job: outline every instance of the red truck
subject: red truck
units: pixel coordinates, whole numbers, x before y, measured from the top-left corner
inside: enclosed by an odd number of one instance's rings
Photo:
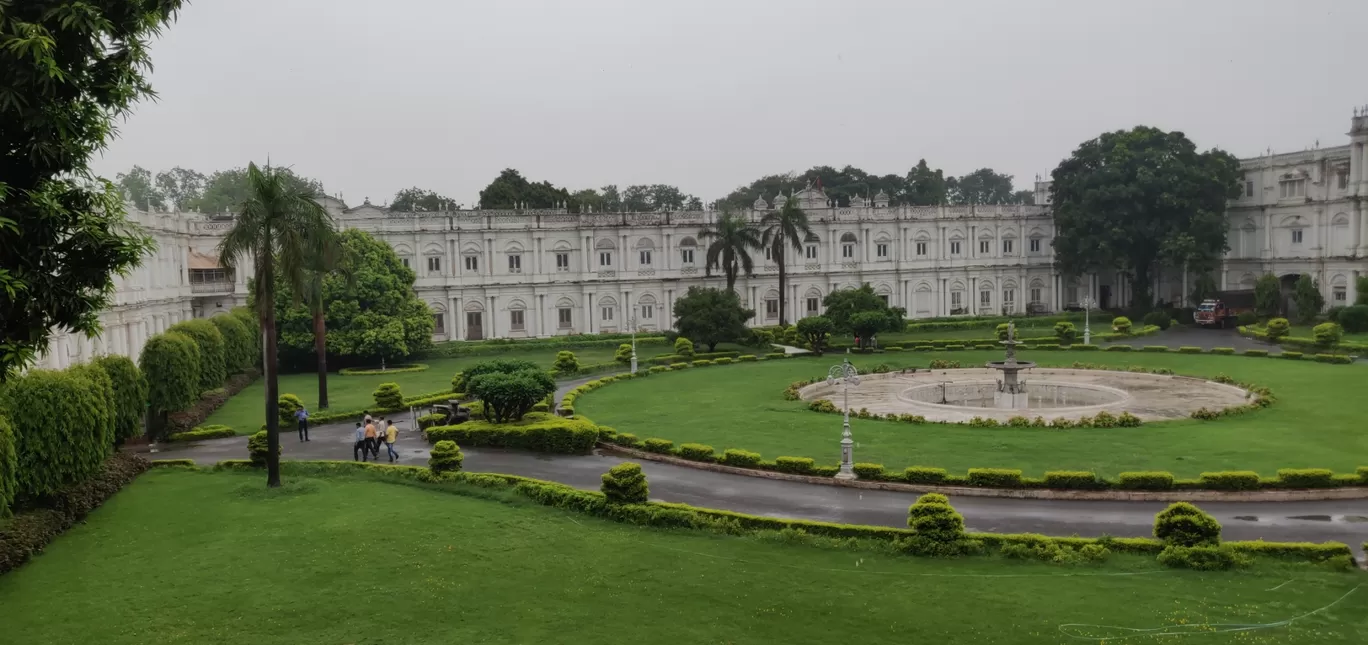
[[[1238,290],[1218,292],[1214,298],[1205,300],[1200,304],[1194,314],[1195,322],[1203,327],[1218,328],[1227,328],[1235,326],[1237,317],[1242,313],[1254,311],[1255,296],[1253,290]]]

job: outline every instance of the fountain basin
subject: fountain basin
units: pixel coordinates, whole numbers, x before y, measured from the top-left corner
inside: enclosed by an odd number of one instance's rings
[[[1105,410],[1116,415],[1126,411],[1148,422],[1188,418],[1196,409],[1221,410],[1251,402],[1255,395],[1239,387],[1188,377],[1126,372],[1032,367],[1019,372],[1025,392],[1003,392],[1000,383],[1004,381],[1001,370],[988,367],[863,375],[860,385],[849,388],[850,410],[866,409],[884,416],[891,413],[920,415],[932,421],[953,422],[967,421],[976,416],[1004,421],[1015,416],[1076,419]],[[840,387],[817,383],[798,390],[801,400],[827,399],[839,407],[842,401]]]

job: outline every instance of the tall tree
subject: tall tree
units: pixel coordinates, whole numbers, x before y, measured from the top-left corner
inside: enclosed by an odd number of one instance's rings
[[[200,198],[190,201],[190,207],[205,213],[228,213],[253,198],[248,168],[235,168],[229,170],[213,172],[206,180]],[[306,193],[311,197],[316,197],[324,194],[322,182],[298,175],[290,167],[272,166],[272,174],[280,179],[291,192]]]
[[[25,0],[0,2],[0,379],[30,363],[48,347],[53,329],[93,335],[100,331],[98,313],[111,304],[114,275],[129,273],[153,248],[153,240],[128,225],[120,192],[112,182],[95,177],[88,166],[93,155],[109,143],[116,118],[128,115],[136,101],[154,95],[144,76],[150,65],[146,42],[174,18],[181,0],[118,1],[114,0]]]
[[[987,205],[1014,204],[1013,176],[997,173],[989,168],[982,168],[958,178],[953,178],[947,182],[948,202],[957,205],[968,205],[972,204]]]
[[[947,200],[947,182],[941,169],[931,169],[924,158],[906,174],[905,182],[907,187],[904,203],[911,205],[931,206],[944,204]]]
[[[867,346],[872,339],[872,335],[880,331],[897,331],[905,326],[905,309],[898,307],[891,307],[866,283],[857,288],[835,290],[824,296],[823,303],[826,310],[825,317],[829,319],[836,331],[860,336],[861,346]]]
[[[340,252],[334,270],[309,275],[315,279],[305,297],[296,297],[288,284],[280,283],[276,301],[281,363],[301,367],[317,359],[319,331],[326,335],[325,347],[329,362],[339,362],[343,365],[372,364],[409,356],[430,346],[434,325],[433,314],[412,288],[416,277],[388,244],[364,231],[349,229],[339,234]]]
[[[742,216],[728,212],[722,212],[713,226],[702,229],[698,235],[699,240],[707,242],[705,269],[705,275],[710,276],[713,267],[720,267],[726,277],[727,290],[732,292],[739,272],[743,271],[748,275],[753,275],[753,260],[750,255],[750,250],[762,248],[762,244],[758,230]]]
[[[798,200],[790,195],[779,209],[767,211],[760,221],[762,232],[762,245],[770,250],[771,256],[778,267],[779,291],[779,325],[786,325],[786,298],[787,289],[785,252],[791,247],[796,252],[802,251],[804,241],[812,234],[807,215],[798,205]]]
[[[328,236],[310,239],[315,244],[307,250],[305,265],[308,276],[304,284],[305,292],[301,299],[307,303],[311,318],[317,370],[318,400],[317,407],[322,410],[329,407],[327,380],[326,311],[324,280],[334,270],[350,282],[354,281],[353,262],[347,248],[341,242],[340,236]]]
[[[433,191],[414,187],[398,190],[388,208],[395,211],[426,212],[460,209],[461,205],[452,200]]]
[[[480,191],[480,207],[488,209],[508,209],[517,206],[538,209],[553,208],[562,203],[578,206],[570,203],[570,194],[566,189],[557,187],[548,182],[533,183],[522,176],[520,172],[514,169],[506,169],[484,189]]]
[[[1147,307],[1152,303],[1152,276],[1157,262],[1166,256],[1186,255],[1190,261],[1209,261],[1226,251],[1226,200],[1238,196],[1240,173],[1238,160],[1217,148],[1202,153],[1182,132],[1168,132],[1141,125],[1129,131],[1114,131],[1083,143],[1053,171],[1051,191],[1057,235],[1054,239],[1057,260],[1064,271],[1077,274],[1101,268],[1121,270],[1129,276],[1136,306]]]
[[[747,336],[748,331],[745,322],[756,315],[754,311],[746,309],[742,306],[738,295],[734,291],[694,286],[675,301],[674,312],[676,317],[675,328],[681,336],[694,342],[708,345],[708,352],[714,351],[718,343],[739,341]]]
[[[143,211],[148,211],[154,208],[161,211],[166,210],[167,203],[165,197],[155,184],[152,173],[145,168],[135,165],[129,172],[116,174],[116,180],[119,187],[136,208]]]
[[[332,220],[326,211],[315,199],[315,193],[297,186],[288,174],[268,165],[263,170],[252,163],[247,168],[248,196],[238,207],[234,224],[219,245],[220,261],[223,266],[234,266],[245,259],[254,262],[253,297],[265,342],[264,374],[266,382],[265,418],[267,427],[268,454],[266,459],[269,487],[278,487],[280,483],[279,455],[278,359],[275,296],[277,279],[289,285],[294,294],[305,294],[310,249],[321,248],[336,234]]]
[[[691,200],[697,202],[697,198],[684,193],[677,187],[663,184],[633,185],[624,189],[621,196],[623,209],[632,212],[675,211],[684,210]]]
[[[187,210],[201,198],[208,178],[196,171],[179,167],[175,167],[170,170],[157,173],[155,180],[156,187],[170,205],[174,205],[180,210]]]
[[[1035,190],[1023,189],[1025,190],[1014,191],[1011,196],[1011,200],[1006,203],[1010,204],[1029,205],[1034,204],[1035,194]]]

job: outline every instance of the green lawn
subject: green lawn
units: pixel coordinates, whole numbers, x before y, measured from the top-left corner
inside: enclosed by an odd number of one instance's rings
[[[891,470],[913,465],[943,467],[961,475],[970,467],[1020,468],[1029,476],[1039,477],[1047,470],[1091,470],[1108,477],[1130,470],[1167,470],[1183,478],[1214,470],[1254,470],[1271,477],[1278,468],[1323,467],[1346,473],[1368,463],[1368,432],[1364,431],[1362,399],[1368,368],[1250,357],[1138,353],[1022,351],[1023,355],[1048,367],[1080,362],[1167,367],[1180,374],[1209,377],[1224,373],[1241,381],[1271,387],[1278,400],[1268,410],[1215,421],[1189,420],[1147,424],[1136,428],[1082,429],[987,428],[865,420],[852,420],[856,462],[882,463]],[[822,375],[842,356],[830,355],[823,359],[801,358],[668,373],[613,384],[576,399],[575,410],[598,423],[640,436],[709,444],[719,451],[735,447],[760,452],[767,460],[782,456],[806,456],[831,465],[839,460],[840,418],[809,411],[805,402],[782,400],[782,390],[793,381]],[[950,358],[971,365],[1002,358],[999,352],[962,351],[937,353],[905,352],[852,358],[862,370],[884,361],[895,366],[924,366],[934,357]]]
[[[429,370],[385,375],[344,376],[333,371],[328,378],[330,409],[343,411],[361,409],[374,405],[373,392],[380,383],[397,382],[405,396],[414,396],[449,389],[454,374],[473,364],[499,358],[530,360],[549,368],[554,362],[559,348],[538,348],[522,351],[486,355],[451,358],[426,359],[420,362],[429,366]],[[242,433],[254,432],[264,421],[264,380],[258,379],[215,411],[203,424],[227,424]],[[313,372],[280,375],[279,380],[280,392],[297,394],[311,411],[317,411],[317,374]],[[615,348],[596,347],[568,350],[575,353],[581,364],[612,362]],[[642,356],[659,354],[667,351],[664,345],[645,346]]]
[[[5,643],[199,644],[412,643],[830,643],[834,642],[1032,644],[1079,642],[1062,630],[1094,636],[1125,636],[1124,631],[1210,623],[1274,623],[1307,614],[1341,599],[1336,605],[1283,626],[1242,632],[1195,635],[1192,643],[1362,643],[1368,640],[1368,588],[1356,589],[1364,575],[1268,562],[1235,574],[1159,570],[1150,558],[1115,556],[1106,565],[1071,567],[983,558],[935,560],[688,532],[645,530],[545,508],[361,479],[289,479],[282,494],[266,494],[260,475],[155,471],[144,476],[18,571],[0,577],[0,629]],[[1169,642],[1149,635],[1122,642]]]

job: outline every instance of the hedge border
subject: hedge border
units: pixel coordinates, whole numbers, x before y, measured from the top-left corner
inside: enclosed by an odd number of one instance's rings
[[[860,538],[886,542],[902,541],[917,535],[909,528],[846,524],[800,519],[772,517],[658,501],[641,504],[609,504],[601,492],[578,489],[565,484],[512,475],[463,471],[433,475],[428,468],[348,461],[293,461],[282,463],[282,470],[289,474],[316,476],[344,476],[363,473],[377,475],[394,483],[432,487],[454,494],[464,494],[462,490],[446,485],[463,484],[479,488],[508,490],[541,505],[560,508],[625,524],[671,528],[705,529],[735,535],[748,536],[767,531],[794,530],[817,536],[840,538]],[[1163,550],[1165,544],[1156,538],[1060,537],[1026,534],[967,533],[966,538],[981,541],[986,548],[984,554],[994,553],[1003,545],[1016,543],[1036,545],[1046,542],[1075,548],[1091,544],[1100,544],[1122,552],[1153,555]],[[1349,545],[1338,542],[1310,543],[1288,543],[1253,541],[1231,541],[1222,544],[1240,552],[1254,556],[1322,562],[1343,555],[1356,563]],[[207,471],[255,471],[246,459],[220,462]],[[859,545],[851,542],[845,548],[858,549]]]
[[[367,376],[419,372],[428,370],[430,366],[423,363],[414,363],[412,364],[401,364],[395,367],[387,367],[383,369],[372,367],[353,367],[343,368],[338,372],[342,376]]]
[[[1257,490],[1234,490],[1197,487],[1202,480],[1175,480],[1173,484],[1184,486],[1170,490],[1150,490],[1143,488],[1119,489],[1112,482],[1098,478],[1085,487],[1064,489],[1044,487],[1044,479],[1018,478],[1023,487],[1011,488],[972,485],[969,477],[945,475],[944,480],[955,484],[910,483],[877,479],[840,480],[831,475],[788,473],[774,468],[771,461],[769,468],[740,466],[724,462],[693,461],[678,454],[663,454],[600,440],[599,449],[636,458],[722,473],[840,487],[915,493],[933,492],[961,496],[1051,500],[1172,502],[1176,501],[1245,502],[1311,501],[1368,499],[1368,478],[1356,484],[1317,488],[1261,488]],[[1021,471],[1006,469],[969,469],[974,470],[1013,473],[1019,477]],[[913,466],[906,470],[938,471],[944,475],[944,469]],[[1048,474],[1077,475],[1070,471],[1052,472]],[[1260,479],[1261,484],[1276,482],[1276,479]],[[862,470],[878,464],[860,464]]]
[[[1061,497],[1057,499],[1090,499],[1109,500],[1142,499],[1150,501],[1173,501],[1185,499],[1198,499],[1192,495],[1204,492],[1209,493],[1230,490],[1220,478],[1209,478],[1205,476],[1212,473],[1205,473],[1203,478],[1195,480],[1180,480],[1173,477],[1176,497],[1135,497],[1118,495],[1092,498],[1086,497]],[[1330,499],[1353,499],[1368,498],[1368,466],[1360,466],[1355,474],[1332,475],[1330,487],[1314,489],[1320,491],[1331,490],[1350,491],[1349,495],[1342,497],[1326,494],[1297,498],[1307,500]],[[568,392],[561,402],[558,411],[565,416],[574,414],[573,403],[583,394],[621,380],[646,377],[657,372],[653,369],[635,374],[620,374],[588,382]],[[635,435],[625,433],[620,435],[609,427],[606,432],[600,432],[600,446],[613,446],[635,450],[638,446]],[[1260,408],[1276,400],[1266,388],[1259,388],[1262,392],[1256,392],[1260,397],[1256,401],[1221,412],[1216,415],[1241,413],[1248,408]],[[752,467],[728,466],[737,469],[737,474],[754,474],[758,471],[781,470],[778,459],[774,462],[759,461]],[[670,447],[649,452],[633,453],[639,456],[651,454],[673,456],[678,454],[670,440],[651,438],[645,441],[654,442],[651,448],[658,448],[668,443]],[[1022,488],[1002,489],[1007,491],[1052,490],[1058,491],[1062,489],[1043,489],[1044,480],[1021,478]],[[1112,482],[1099,478],[1088,486],[1088,490],[1100,493],[1109,491],[1094,491],[1095,487],[1113,489],[1119,487],[1122,477],[1118,476],[1118,482]],[[1278,488],[1279,480],[1259,478],[1259,489],[1300,490],[1291,488]],[[814,469],[821,469],[820,474],[834,478],[836,468],[812,465]],[[712,462],[682,460],[680,465],[693,465],[704,464],[715,466],[718,459],[715,455]],[[631,437],[629,446],[621,446],[613,441],[619,437]],[[693,369],[688,363],[677,366],[664,367],[661,372],[684,368]],[[1132,368],[1118,369],[1113,366],[1097,366],[1103,369],[1111,369],[1115,371],[1131,371]],[[1029,495],[1011,494],[996,494],[991,496],[1016,497],[1029,497]],[[695,364],[717,365],[708,361],[696,361]],[[793,390],[796,396],[795,383],[790,385],[786,391]],[[730,449],[753,454],[741,448]],[[1227,497],[1220,497],[1219,500],[1234,501]],[[1075,368],[1084,369],[1080,364],[1076,362]],[[1270,498],[1250,501],[1271,501]],[[1241,385],[1247,389],[1259,387]],[[947,481],[959,482],[947,476]],[[969,487],[966,490],[984,490]],[[1219,376],[1214,382],[1222,382]],[[790,456],[779,459],[795,459]],[[915,492],[922,489],[907,489]],[[1044,499],[1055,499],[1051,497],[1040,497]]]

